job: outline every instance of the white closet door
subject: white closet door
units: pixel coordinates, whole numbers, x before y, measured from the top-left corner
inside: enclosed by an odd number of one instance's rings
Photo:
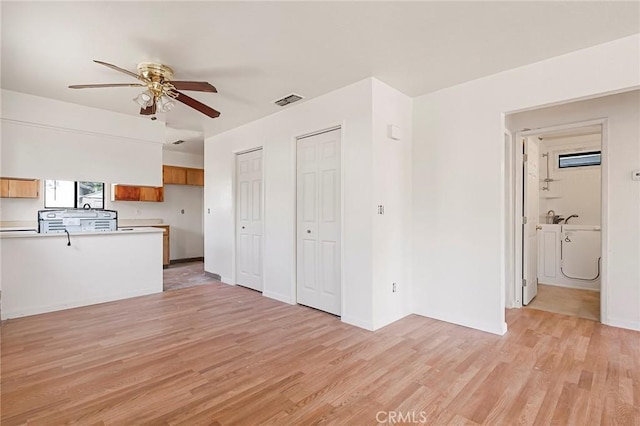
[[[255,290],[262,291],[262,272],[263,268],[262,261],[262,226],[263,216],[262,193],[263,189],[262,180],[262,149],[237,155],[236,218],[236,283]]]
[[[341,134],[340,128],[331,131],[300,139],[297,143],[297,302],[312,307],[337,315],[341,315],[341,240],[340,148]]]

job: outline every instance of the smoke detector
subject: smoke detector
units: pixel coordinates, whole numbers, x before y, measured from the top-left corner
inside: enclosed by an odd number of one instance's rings
[[[304,98],[303,97],[294,93],[292,93],[282,98],[275,101],[274,102],[275,104],[280,106],[282,107],[300,100]]]

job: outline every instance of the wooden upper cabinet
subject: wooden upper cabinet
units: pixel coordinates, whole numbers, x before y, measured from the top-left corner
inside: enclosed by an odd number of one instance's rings
[[[40,181],[36,179],[22,179],[0,178],[0,197],[7,198],[39,198],[40,186]]]
[[[163,184],[190,185],[204,186],[204,169],[189,168],[176,166],[163,165]]]
[[[140,187],[136,186],[122,185],[113,185],[113,201],[139,201],[140,197]]]
[[[1,180],[0,178],[0,197],[5,198],[9,197],[9,180],[7,179],[2,178]]]
[[[186,180],[188,185],[191,185],[204,186],[204,170],[202,169],[194,169],[190,168],[186,170],[187,176]]]
[[[137,201],[160,202],[164,202],[164,194],[163,187],[150,187],[142,186],[120,185],[113,185],[113,201]]]
[[[163,184],[172,184],[185,185],[187,182],[187,169],[182,167],[163,165]]]
[[[139,201],[160,202],[164,201],[164,187],[140,187],[140,197]]]

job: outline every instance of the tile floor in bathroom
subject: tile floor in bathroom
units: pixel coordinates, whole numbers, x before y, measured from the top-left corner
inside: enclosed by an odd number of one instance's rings
[[[529,305],[525,306],[528,308],[561,314],[569,315],[592,320],[600,321],[600,292],[588,290],[575,289],[543,284],[538,284],[538,294]]]

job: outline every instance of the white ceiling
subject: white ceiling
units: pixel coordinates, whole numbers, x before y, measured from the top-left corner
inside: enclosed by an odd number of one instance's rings
[[[173,67],[177,80],[205,80],[217,87],[219,94],[186,92],[193,97],[221,111],[221,117],[213,120],[179,103],[173,111],[158,116],[174,130],[168,131],[167,142],[178,140],[181,128],[193,143],[171,147],[177,150],[201,150],[203,135],[216,134],[281,110],[271,102],[293,91],[309,99],[373,75],[412,97],[505,70],[640,32],[640,2],[179,2],[1,2],[1,84],[3,88],[137,116],[139,109],[131,100],[140,90],[133,88],[71,90],[66,87],[71,84],[136,82],[125,75],[93,63],[94,58],[134,71],[138,62],[157,61]]]

